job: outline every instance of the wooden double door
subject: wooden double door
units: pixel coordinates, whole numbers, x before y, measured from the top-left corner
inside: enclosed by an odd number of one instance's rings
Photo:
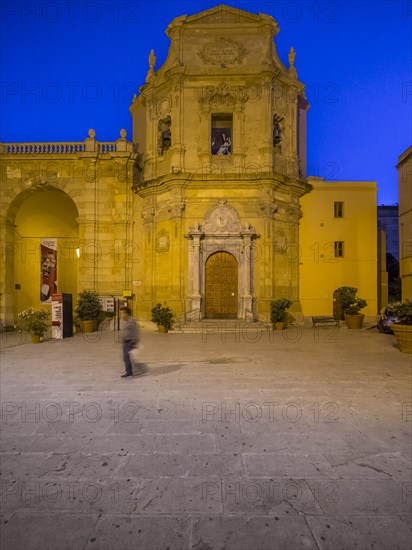
[[[236,259],[232,254],[225,252],[218,252],[213,254],[207,259],[205,267],[205,317],[219,319],[236,319],[238,312],[238,265]]]

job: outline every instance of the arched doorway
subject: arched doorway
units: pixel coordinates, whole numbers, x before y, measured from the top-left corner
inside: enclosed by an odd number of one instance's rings
[[[44,283],[43,247],[46,243],[53,242],[56,248],[55,261],[55,271],[57,278],[52,290],[76,295],[78,284],[78,259],[75,251],[79,241],[78,209],[70,196],[61,190],[46,186],[44,188],[23,192],[15,198],[8,209],[7,218],[9,234],[8,242],[11,253],[6,257],[6,288],[7,292],[6,311],[8,317],[16,319],[17,313],[29,307],[39,307],[49,303],[42,298]]]
[[[231,318],[236,319],[238,315],[238,265],[234,256],[226,252],[216,252],[207,259],[205,267],[205,317],[210,318],[219,319],[224,318],[229,319]]]

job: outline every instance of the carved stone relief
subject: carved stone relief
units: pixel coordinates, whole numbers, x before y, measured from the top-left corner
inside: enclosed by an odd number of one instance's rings
[[[235,209],[228,204],[226,200],[219,200],[217,206],[213,207],[206,215],[206,220],[203,226],[204,232],[217,233],[240,232],[241,226],[239,217]]]
[[[169,233],[167,230],[163,229],[158,232],[156,239],[156,251],[160,253],[164,253],[169,251],[170,245],[170,238]]]
[[[229,86],[225,82],[221,82],[215,86],[207,86],[199,99],[201,113],[206,114],[210,112],[211,110],[224,107],[230,110],[243,110],[248,97],[247,90],[241,87]]]
[[[230,38],[223,37],[207,43],[206,43],[198,53],[199,56],[204,64],[225,65],[242,64],[244,59],[248,52],[248,50],[240,43]]]

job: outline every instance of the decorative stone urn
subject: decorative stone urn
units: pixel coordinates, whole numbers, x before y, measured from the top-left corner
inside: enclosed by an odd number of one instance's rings
[[[412,354],[412,325],[404,325],[392,323],[391,327],[396,338],[398,342],[400,351],[406,353]]]
[[[364,314],[353,314],[351,315],[345,314],[345,320],[348,328],[351,329],[361,329],[362,327],[364,316],[365,318]]]

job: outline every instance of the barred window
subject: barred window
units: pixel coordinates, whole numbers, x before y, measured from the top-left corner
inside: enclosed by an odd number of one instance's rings
[[[342,241],[335,241],[334,244],[334,256],[337,258],[342,258],[344,255],[344,242]]]
[[[343,202],[339,201],[335,201],[334,204],[334,217],[337,218],[343,218]]]

